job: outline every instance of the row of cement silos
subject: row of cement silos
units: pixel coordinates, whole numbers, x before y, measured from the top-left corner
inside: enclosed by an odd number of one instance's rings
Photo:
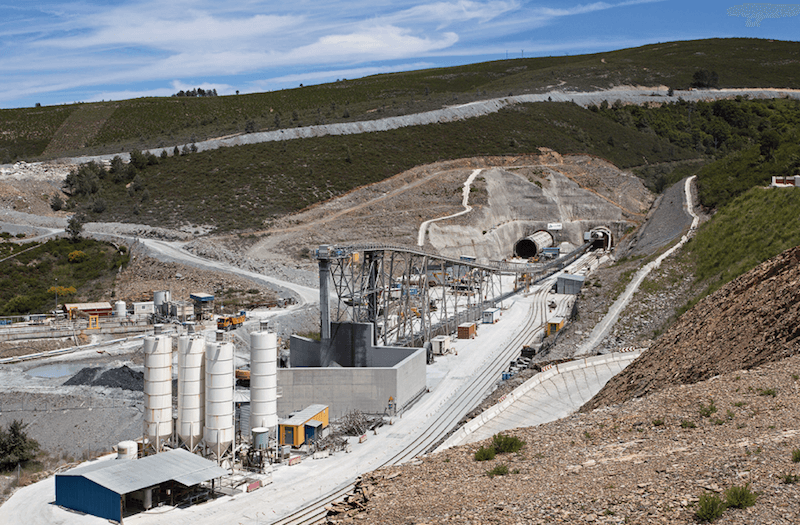
[[[159,451],[164,443],[177,438],[176,444],[194,452],[204,450],[219,460],[231,450],[235,433],[234,410],[234,344],[224,340],[223,332],[217,331],[213,341],[206,340],[201,334],[189,333],[177,337],[178,367],[177,400],[177,418],[173,429],[172,364],[173,336],[161,333],[160,327],[156,327],[155,333],[144,340],[144,436],[155,451]],[[250,403],[252,427],[276,428],[277,424],[277,336],[263,325],[261,329],[250,334],[251,350]]]

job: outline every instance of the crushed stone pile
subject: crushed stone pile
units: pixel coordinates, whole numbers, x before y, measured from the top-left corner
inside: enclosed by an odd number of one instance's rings
[[[143,391],[144,376],[143,372],[133,370],[124,364],[123,366],[102,371],[101,367],[90,367],[84,368],[65,382],[64,386],[76,386],[80,385],[95,386],[114,388],[120,388],[124,390],[139,391]]]
[[[80,371],[62,384],[65,386],[72,386],[91,385],[92,381],[94,381],[101,369],[100,367],[87,367],[80,370]]]
[[[706,297],[680,318],[653,346],[607,384],[582,410],[587,411],[603,406],[615,404],[659,390],[669,385],[694,383],[727,372],[758,367],[766,363],[779,361],[800,352],[800,247],[795,247],[762,264]]]

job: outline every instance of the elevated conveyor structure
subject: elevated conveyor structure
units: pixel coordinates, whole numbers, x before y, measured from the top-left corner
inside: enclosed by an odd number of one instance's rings
[[[374,323],[375,341],[387,346],[420,346],[434,336],[455,333],[459,324],[480,320],[483,311],[497,306],[522,287],[516,283],[536,282],[561,269],[590,249],[592,243],[588,242],[572,252],[547,264],[498,261],[480,262],[471,257],[454,258],[440,255],[415,247],[384,245],[321,246],[316,252],[320,268],[321,337],[330,334],[330,320]],[[331,312],[330,301],[334,296],[337,303]],[[550,233],[544,232],[552,241]]]

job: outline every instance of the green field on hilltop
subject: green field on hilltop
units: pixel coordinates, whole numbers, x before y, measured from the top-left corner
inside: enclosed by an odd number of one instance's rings
[[[571,90],[597,90],[619,85],[666,85],[682,89],[690,87],[697,70],[706,69],[717,73],[719,87],[800,87],[800,43],[738,38],[662,43],[598,54],[505,60],[459,66],[380,75],[265,93],[203,98],[169,97],[7,110],[0,110],[0,163],[67,156],[109,153],[195,142],[209,138],[239,133],[356,120],[373,119],[437,109],[447,105],[515,94],[545,92],[552,89]]]

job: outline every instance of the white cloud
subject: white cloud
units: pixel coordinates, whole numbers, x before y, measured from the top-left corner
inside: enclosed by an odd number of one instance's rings
[[[444,33],[435,38],[414,36],[410,30],[392,26],[376,26],[367,30],[355,33],[326,35],[311,44],[300,47],[286,54],[282,59],[290,61],[317,62],[327,60],[379,60],[403,58],[416,55],[423,55],[452,46],[458,41],[458,34],[451,32]]]
[[[71,4],[56,0],[45,0],[21,6],[0,6],[0,100],[15,100],[25,96],[61,92],[71,98],[75,92],[85,93],[86,100],[158,95],[169,88],[155,86],[178,79],[190,89],[198,85],[191,82],[231,75],[256,75],[274,82],[294,76],[282,74],[289,68],[293,71],[320,68],[333,73],[296,74],[297,79],[348,77],[406,68],[375,63],[388,60],[414,63],[435,56],[488,55],[521,43],[527,49],[534,30],[556,22],[561,18],[663,0],[632,0],[615,3],[600,1],[569,6],[551,1],[552,7],[529,4],[520,0],[442,0],[425,3],[415,0],[383,1],[355,0],[345,3],[298,2],[283,4],[262,0],[242,0],[232,3],[204,0],[145,1],[118,0],[111,4],[98,0],[79,0]],[[556,39],[544,45],[576,50],[581,45]],[[530,44],[531,53],[543,49],[534,43]],[[218,84],[230,88],[231,79]]]

